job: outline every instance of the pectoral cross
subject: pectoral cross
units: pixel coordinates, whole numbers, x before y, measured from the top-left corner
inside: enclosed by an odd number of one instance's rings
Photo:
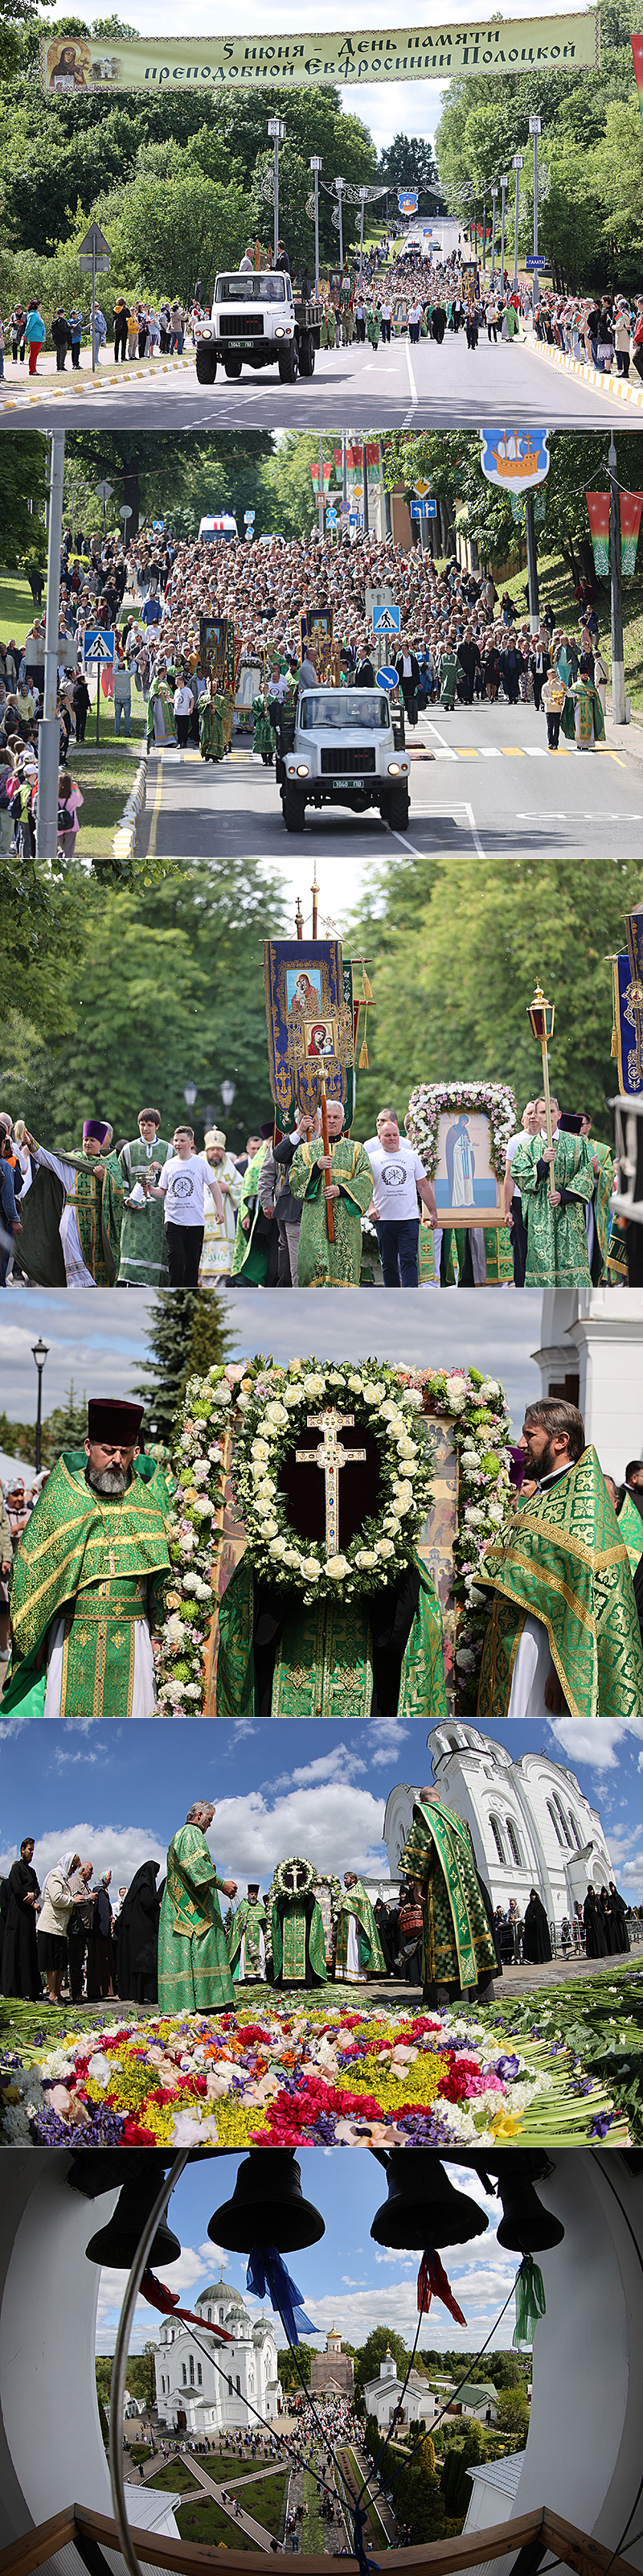
[[[325,1476],[326,1549],[331,1554],[337,1551],[339,1512],[338,1478],[342,1467],[348,1463],[366,1463],[366,1452],[363,1448],[350,1451],[338,1442],[337,1434],[343,1427],[354,1428],[354,1416],[341,1416],[336,1410],[330,1409],[321,1417],[307,1417],[307,1427],[322,1434],[322,1444],[314,1450],[295,1452],[296,1464],[310,1463],[317,1466]]]

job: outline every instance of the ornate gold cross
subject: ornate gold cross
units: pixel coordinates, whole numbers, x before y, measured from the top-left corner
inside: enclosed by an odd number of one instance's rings
[[[341,1416],[332,1408],[321,1417],[307,1417],[307,1427],[322,1434],[321,1446],[313,1450],[295,1452],[296,1464],[309,1463],[316,1465],[325,1476],[326,1547],[329,1553],[335,1553],[338,1545],[339,1504],[338,1481],[340,1470],[346,1463],[366,1463],[366,1451],[362,1448],[350,1451],[338,1442],[337,1434],[343,1427],[354,1428],[354,1416]]]

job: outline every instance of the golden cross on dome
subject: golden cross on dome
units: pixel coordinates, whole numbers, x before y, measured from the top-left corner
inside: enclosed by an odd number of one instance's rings
[[[354,1416],[343,1416],[331,1408],[321,1417],[307,1417],[307,1429],[322,1433],[322,1443],[314,1450],[296,1451],[296,1464],[310,1463],[316,1465],[325,1476],[326,1547],[329,1554],[335,1553],[338,1546],[339,1520],[339,1504],[338,1481],[341,1468],[348,1463],[366,1463],[366,1451],[362,1448],[351,1451],[338,1442],[337,1433],[344,1428],[354,1429]]]

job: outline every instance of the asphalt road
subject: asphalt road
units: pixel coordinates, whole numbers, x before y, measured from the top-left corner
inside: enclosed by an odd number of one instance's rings
[[[27,413],[35,426],[117,427],[126,411],[128,423],[149,430],[336,430],[349,425],[355,435],[398,427],[477,428],[482,421],[581,429],[606,427],[611,405],[582,382],[552,368],[523,342],[489,344],[484,334],[475,352],[469,352],[463,331],[455,338],[447,334],[441,348],[429,340],[411,348],[405,339],[374,351],[368,346],[318,353],[314,378],[283,386],[275,369],[256,375],[245,369],[238,385],[218,374],[214,387],[198,386],[192,353],[180,367],[166,363],[119,369],[102,361],[93,386],[87,367],[73,380],[69,368],[56,377],[51,354],[39,361],[38,377],[30,382],[23,367],[8,359],[0,396],[0,427],[14,427]]]
[[[216,860],[218,850],[275,868],[306,905],[313,858],[320,876],[322,909],[339,920],[353,906],[388,847],[391,861],[402,851],[420,858],[449,855],[512,860],[517,856],[534,856],[542,861],[562,855],[596,865],[610,860],[615,846],[632,846],[643,821],[643,777],[628,754],[608,748],[586,754],[567,746],[554,755],[547,752],[545,720],[533,708],[486,705],[423,716],[411,741],[411,815],[406,834],[391,833],[375,813],[360,818],[343,809],[308,812],[303,836],[286,835],[274,772],[263,767],[244,740],[223,764],[205,765],[196,751],[150,754],[146,809],[140,825],[139,848],[187,864],[201,858]]]

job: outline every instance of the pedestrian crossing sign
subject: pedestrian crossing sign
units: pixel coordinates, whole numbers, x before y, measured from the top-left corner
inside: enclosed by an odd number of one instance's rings
[[[86,630],[84,640],[84,662],[112,667],[115,659],[115,630]]]
[[[399,635],[400,631],[401,615],[400,607],[396,605],[374,605],[372,613],[374,635]]]

